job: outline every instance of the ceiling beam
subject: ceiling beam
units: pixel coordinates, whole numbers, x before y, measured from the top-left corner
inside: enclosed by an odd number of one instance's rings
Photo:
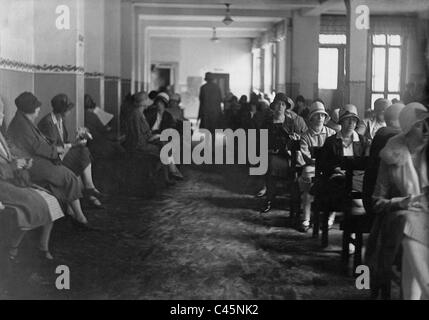
[[[307,9],[301,9],[301,15],[304,16],[318,16],[328,11],[333,8],[344,7],[344,13],[346,9],[345,4],[343,0],[326,0],[318,6],[313,8]]]
[[[224,5],[228,2],[231,6],[231,10],[238,9],[252,9],[293,10],[307,7],[308,8],[314,7],[319,5],[319,0],[263,0],[265,1],[257,0],[201,0],[163,0],[159,1],[155,0],[133,0],[134,6],[149,7],[153,6],[160,7],[174,7],[178,8],[195,7],[195,6],[209,8],[217,8],[221,7],[225,8]]]
[[[190,29],[186,28],[154,28],[152,27],[148,29],[148,36],[152,38],[155,37],[163,37],[186,38],[206,38],[208,41],[212,36],[212,29],[209,28],[205,29],[198,29],[194,28]],[[222,30],[216,29],[216,34],[220,39],[225,38],[255,38],[259,37],[262,33],[261,31],[253,30],[242,30],[233,32]]]
[[[147,7],[136,7],[136,15],[166,15],[179,16],[183,15],[188,16],[225,16],[225,9],[209,9],[200,7],[188,8],[173,8]],[[287,10],[263,10],[241,9],[231,10],[231,11],[232,18],[237,17],[260,17],[283,18],[291,18],[291,11]]]
[[[172,20],[146,20],[142,19],[140,22],[143,27],[177,27],[200,28],[210,28],[214,27],[218,28],[239,29],[251,29],[260,30],[264,31],[270,29],[273,25],[273,23],[267,22],[234,22],[229,26],[225,26],[220,18],[219,21],[194,21],[188,20],[184,21]]]

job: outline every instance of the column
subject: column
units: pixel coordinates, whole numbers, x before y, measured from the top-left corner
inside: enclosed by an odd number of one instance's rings
[[[104,49],[104,36],[105,20],[104,13],[105,9],[104,0],[92,0],[84,2],[85,8],[85,93],[90,94],[96,104],[102,108],[105,107],[104,74],[105,65],[104,64],[105,54]]]
[[[359,115],[363,117],[366,106],[366,89],[367,54],[368,46],[367,44],[368,30],[363,28],[358,29],[356,25],[356,20],[358,16],[356,13],[356,8],[360,5],[367,5],[369,1],[359,0],[345,0],[347,15],[347,43],[346,66],[346,79],[345,102],[354,104],[358,109]]]
[[[58,93],[66,93],[75,104],[71,114],[67,119],[67,125],[72,136],[77,127],[83,126],[84,120],[84,108],[83,104],[84,86],[84,6],[82,0],[63,0],[60,5],[57,0],[35,1],[34,12],[34,61],[35,65],[34,84],[34,92],[42,103],[41,116],[52,111],[50,100]]]
[[[317,98],[318,92],[318,55],[320,23],[320,16],[308,17],[302,16],[299,12],[295,11],[292,18],[292,68],[291,73],[292,79],[291,88],[291,93],[293,100],[299,93],[307,99],[313,99]]]
[[[133,7],[131,1],[125,0],[121,4],[121,86],[121,101],[123,101],[126,95],[131,92],[131,84],[133,64],[132,61],[132,41]]]
[[[285,93],[286,91],[286,62],[287,64],[286,58],[287,60],[286,51],[286,37],[281,38],[278,43],[277,60],[277,64],[276,68],[277,68],[276,73],[277,77],[276,86],[276,92],[281,92]]]
[[[121,103],[121,2],[114,0],[105,0],[105,22],[106,20],[104,31],[104,71],[105,75],[104,79],[105,101],[105,110],[114,115],[116,120],[114,124],[119,128],[119,111]]]

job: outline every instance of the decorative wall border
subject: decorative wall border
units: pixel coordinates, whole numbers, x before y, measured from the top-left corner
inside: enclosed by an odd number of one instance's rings
[[[121,77],[115,76],[107,76],[109,75],[105,76],[105,81],[120,81],[121,79]]]
[[[47,64],[39,65],[23,62],[12,60],[10,59],[0,58],[0,69],[15,71],[22,72],[45,73],[55,73],[78,74],[84,74],[84,68],[79,66],[71,65],[49,65]]]
[[[100,78],[104,77],[104,73],[96,72],[85,72],[85,74],[84,72],[85,78]]]

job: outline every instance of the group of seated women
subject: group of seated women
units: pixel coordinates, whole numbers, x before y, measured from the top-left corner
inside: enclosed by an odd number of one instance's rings
[[[87,130],[80,130],[73,143],[68,133],[65,118],[75,106],[64,93],[57,95],[51,99],[52,111],[36,123],[41,107],[41,103],[31,92],[24,92],[15,99],[17,110],[15,115],[8,127],[6,139],[0,134],[0,183],[2,190],[0,194],[0,201],[5,208],[15,213],[17,230],[12,236],[8,252],[9,260],[15,260],[18,253],[18,247],[26,231],[43,226],[39,248],[44,258],[51,260],[53,259],[48,246],[53,221],[63,216],[65,212],[70,216],[74,225],[78,228],[84,230],[92,230],[81,206],[81,199],[85,199],[90,205],[98,209],[103,207],[99,199],[102,195],[95,186],[92,177],[91,155],[86,145],[91,136]]]
[[[367,261],[375,275],[377,286],[383,285],[382,281],[390,281],[391,267],[402,246],[402,293],[404,299],[429,299],[429,210],[428,206],[429,174],[427,163],[429,155],[429,112],[421,103],[411,103],[406,106],[400,103],[393,104],[385,99],[378,99],[375,103],[377,114],[376,125],[368,121],[360,121],[356,106],[348,104],[338,110],[338,122],[328,128],[329,116],[320,100],[313,101],[308,109],[306,124],[309,127],[304,130],[298,124],[303,122],[295,120],[300,116],[290,112],[294,105],[290,98],[278,93],[278,98],[270,105],[274,115],[269,130],[269,168],[263,193],[268,197],[261,212],[269,211],[276,192],[275,177],[287,178],[292,161],[291,157],[296,156],[296,165],[300,168],[298,182],[301,195],[302,215],[297,229],[305,233],[311,226],[312,205],[315,195],[333,208],[347,196],[345,192],[345,159],[349,158],[356,162],[361,161],[360,169],[353,172],[353,188],[363,190],[365,200],[355,199],[350,203],[362,211],[375,216],[368,244]],[[317,154],[322,176],[320,180],[314,180]],[[333,225],[335,216],[331,215],[328,224]]]

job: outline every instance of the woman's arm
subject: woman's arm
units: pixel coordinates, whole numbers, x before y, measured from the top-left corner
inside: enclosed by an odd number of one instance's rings
[[[407,209],[410,201],[412,197],[391,197],[392,189],[392,183],[389,176],[389,168],[387,164],[381,160],[379,169],[374,192],[372,197],[373,199],[373,209],[375,213],[390,212]]]

